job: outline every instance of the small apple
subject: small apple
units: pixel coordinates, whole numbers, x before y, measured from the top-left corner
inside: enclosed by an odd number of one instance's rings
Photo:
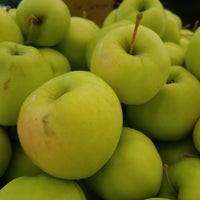
[[[162,87],[166,81],[168,77],[170,69],[170,58],[162,40],[160,38],[153,30],[137,23],[136,25],[130,24],[112,27],[114,28],[108,31],[100,38],[99,42],[93,43],[97,44],[91,48],[88,47],[87,60],[91,72],[99,76],[107,82],[113,89],[118,96],[121,103],[128,104],[139,104],[144,103],[151,99]]]
[[[131,128],[127,127],[123,127],[121,136],[119,142],[118,146],[113,155],[110,159],[97,173],[90,177],[85,180],[86,184],[94,191],[103,199],[115,200],[136,199],[142,199],[154,196],[158,193],[162,179],[163,171],[163,167],[161,159],[159,154],[154,144],[151,139],[141,132]]]
[[[24,43],[24,40],[23,35],[18,25],[17,24],[8,13],[6,10],[4,10],[0,5],[0,28],[1,26],[0,33],[0,42],[5,41],[11,41],[16,42],[22,44]]]
[[[59,178],[72,179],[80,179],[90,176],[100,169],[109,159],[113,153],[118,143],[121,133],[122,125],[123,121],[121,105],[117,96],[109,85],[96,75],[88,71],[81,71],[77,70],[63,74],[52,79],[45,83],[30,94],[26,99],[21,107],[17,125],[19,139],[23,149],[30,159],[40,168],[45,172]]]
[[[162,182],[158,196],[160,197],[174,199],[186,200],[195,199],[200,199],[200,193],[199,189],[200,185],[200,169],[199,171],[200,165],[200,158],[187,157],[173,164],[169,165],[165,165],[164,170],[164,174]]]
[[[21,30],[24,35],[25,39],[25,44],[29,45],[38,46],[43,46],[47,47],[56,45],[63,39],[67,32],[70,22],[70,12],[68,6],[61,0],[26,0],[22,0],[19,4],[17,8],[16,15],[16,21]]]
[[[68,60],[69,60],[72,70],[88,70],[88,68],[85,56],[86,52],[86,47],[88,42],[97,31],[99,30],[99,26],[93,21],[86,18],[76,16],[72,16],[74,17],[71,17],[69,29],[67,33],[63,39],[57,44],[55,48],[64,55],[65,55]]]
[[[65,73],[71,71],[71,66],[68,59],[61,53],[55,49],[50,47],[42,47],[38,48],[44,59],[45,59],[52,69],[54,76],[57,76]]]
[[[105,18],[102,23],[102,27],[100,28],[107,26],[116,22],[115,18],[116,16],[117,8],[116,8],[112,10],[105,16]]]
[[[3,174],[4,175],[5,172],[8,167],[9,164],[11,159],[12,149],[10,140],[5,130],[1,127],[0,128],[0,176],[1,178]]]
[[[126,114],[128,123],[130,126],[143,132],[153,139],[164,141],[176,141],[181,139],[185,137],[192,131],[193,127],[200,115],[200,108],[199,104],[200,100],[200,84],[197,78],[182,66],[172,66],[168,79],[163,87],[152,99],[145,103],[140,105],[126,105]]]
[[[6,10],[8,13],[16,23],[16,12],[17,8],[15,7],[10,7],[7,9]]]
[[[151,29],[157,33],[160,37],[162,35],[165,29],[166,25],[166,18],[163,5],[162,4],[159,0],[135,0],[133,1],[130,0],[126,1],[122,1],[122,2],[119,6],[116,13],[115,20],[118,21],[124,19],[128,19],[134,22],[136,22],[136,17],[137,13],[142,12],[143,12],[143,19],[141,20],[141,24]]]
[[[188,46],[185,57],[186,67],[186,68],[200,80],[200,67],[199,69],[200,63],[200,55],[199,57],[200,51],[200,47],[199,49],[200,43],[200,27],[196,29],[192,36],[188,45]]]
[[[30,176],[24,176],[18,177],[12,180],[1,188],[0,193],[0,199],[3,200],[20,199],[20,200],[24,199],[33,200],[53,200],[57,199],[62,200],[86,200],[85,193],[84,195],[83,191],[79,185],[75,181],[71,180],[63,180],[52,177],[46,174],[38,174],[40,175]]]
[[[5,126],[16,125],[19,111],[22,103],[29,94],[31,92],[38,87],[43,83],[50,79],[54,77],[53,71],[49,65],[44,59],[37,48],[13,42],[6,41],[0,43],[0,63],[1,67],[0,80],[0,94],[1,98],[0,99],[0,124]]]
[[[4,176],[6,183],[7,183],[15,178],[22,176],[33,176],[38,174],[43,173],[41,169],[36,166],[28,157],[23,150],[19,142],[13,142],[12,145],[12,155],[8,166],[4,174]]]
[[[164,44],[170,57],[171,63],[171,65],[175,65],[184,66],[185,60],[185,49],[179,44],[172,42],[167,41],[169,42],[164,42]]]
[[[189,42],[190,44],[190,40],[192,37],[194,32],[191,30],[187,28],[182,28],[180,31],[180,44],[185,50],[186,52]]]

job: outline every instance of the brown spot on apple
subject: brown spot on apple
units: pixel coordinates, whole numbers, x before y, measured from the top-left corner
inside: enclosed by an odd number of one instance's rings
[[[47,114],[43,116],[42,119],[42,124],[44,131],[45,134],[50,137],[51,136],[55,135],[55,133],[49,126],[49,114]]]
[[[4,82],[3,86],[3,90],[8,90],[9,86],[10,86],[11,78],[9,78]]]

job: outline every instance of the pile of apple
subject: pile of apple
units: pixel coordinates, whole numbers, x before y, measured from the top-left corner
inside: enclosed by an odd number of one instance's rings
[[[165,200],[195,200],[200,199],[200,95],[200,29],[197,24],[193,27],[185,26],[179,16],[164,7],[159,0],[123,0],[121,4],[107,15],[101,26],[96,24],[92,19],[87,19],[81,16],[71,16],[69,8],[63,0],[22,0],[17,8],[6,9],[0,6],[0,200],[7,200],[25,199],[34,200],[87,200]]]

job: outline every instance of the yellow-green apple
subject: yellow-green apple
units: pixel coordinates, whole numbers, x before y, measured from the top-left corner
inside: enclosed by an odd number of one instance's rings
[[[164,168],[164,174],[162,182],[158,196],[160,197],[174,199],[186,200],[195,199],[200,199],[200,193],[199,189],[200,185],[200,169],[199,171],[200,165],[200,158],[186,157],[188,158],[184,158],[177,162],[168,166],[167,164]]]
[[[118,8],[115,16],[115,20],[118,21],[124,19],[128,19],[134,22],[136,21],[136,16],[138,12],[143,12],[144,17],[141,21],[141,24],[151,29],[157,33],[160,37],[162,35],[166,27],[166,18],[163,5],[162,4],[159,0],[133,0],[135,1],[129,0],[124,0],[119,6]]]
[[[40,175],[30,176],[24,176],[18,177],[12,180],[1,188],[0,193],[0,199],[3,200],[20,199],[20,200],[24,199],[35,200],[53,200],[57,199],[62,200],[86,200],[85,193],[84,195],[83,191],[79,185],[75,181],[71,180],[63,180],[50,176],[46,174],[38,174]]]
[[[0,128],[0,176],[1,178],[3,174],[4,175],[5,172],[8,167],[9,164],[11,159],[12,149],[10,140],[5,130],[1,127]]]
[[[70,22],[70,12],[68,7],[63,0],[59,0],[22,0],[19,4],[17,8],[16,15],[16,21],[21,30],[24,35],[25,40],[25,44],[30,45],[39,46],[43,46],[47,47],[56,45],[63,39],[67,32]]]
[[[123,119],[121,105],[117,96],[109,85],[103,79],[88,71],[82,71],[78,70],[63,74],[52,79],[45,83],[30,94],[24,102],[21,108],[17,124],[19,140],[25,152],[34,163],[47,173],[57,177],[69,179],[80,179],[90,176],[100,169],[110,158],[117,146],[121,133]]]
[[[89,178],[85,179],[86,184],[94,191],[103,199],[115,200],[136,199],[142,199],[154,196],[158,193],[162,179],[163,171],[163,165],[159,154],[154,144],[150,138],[141,132],[131,128],[123,126],[122,133],[119,142],[118,146],[113,155],[107,163],[95,174]]]
[[[28,46],[21,44],[13,42],[6,41],[0,43],[0,63],[1,67],[0,80],[0,97],[1,95],[0,102],[0,125],[16,125],[18,116],[18,113],[22,103],[29,93],[46,81],[52,78],[54,75],[52,70],[48,63],[43,58],[38,49],[32,46]]]
[[[200,100],[200,84],[197,78],[192,74],[188,70],[181,66],[172,66],[171,69],[170,74],[166,83],[162,88],[152,99],[145,103],[140,105],[126,105],[126,113],[128,124],[132,127],[142,131],[150,137],[158,140],[169,141],[175,141],[181,139],[185,137],[192,131],[193,127],[200,115],[200,108],[199,104]]]
[[[6,10],[8,13],[12,18],[12,19],[16,20],[16,12],[17,8],[15,7],[10,7],[7,9]],[[16,22],[16,21],[15,20],[15,22]]]
[[[192,135],[190,134],[185,138],[181,139],[177,141],[154,141],[154,143],[161,157],[164,164],[166,164],[170,165],[180,160],[185,157],[192,156],[198,156],[198,154],[199,154],[194,145]]]
[[[71,66],[69,61],[66,56],[65,56],[60,52],[53,48],[49,47],[42,47],[38,48],[43,57],[47,62],[50,66],[51,67],[55,77],[56,76],[57,76],[65,73],[71,71]]]
[[[17,24],[8,13],[6,10],[4,10],[0,5],[0,28],[1,26],[0,33],[0,42],[5,41],[11,41],[16,42],[22,44],[23,44],[24,40],[23,35],[21,31],[21,30]]]
[[[116,22],[115,18],[116,16],[117,8],[116,8],[112,10],[105,16],[105,18],[102,23],[102,27],[100,28],[107,26]]]
[[[200,55],[199,57],[200,51],[200,27],[196,29],[192,36],[188,45],[188,46],[185,57],[185,64],[187,69],[192,73],[200,80],[200,67],[199,69],[200,61]]]
[[[177,65],[184,66],[185,60],[185,50],[180,44],[173,42],[171,42],[167,41],[169,42],[164,42],[165,48],[166,46],[167,51],[169,54],[171,62],[171,65]]]
[[[192,134],[193,139],[193,143],[197,151],[200,152],[200,117],[195,124]]]
[[[180,44],[184,49],[186,52],[189,42],[190,44],[190,39],[192,38],[194,31],[191,30],[187,28],[182,28],[180,31]]]
[[[165,9],[166,19],[166,25],[164,33],[161,35],[161,39],[166,42],[167,41],[173,42],[176,43],[178,43],[179,45],[180,41],[180,30],[182,27],[181,22],[178,21],[177,18],[179,19],[177,15],[172,12],[172,11]]]
[[[19,142],[12,142],[12,155],[8,166],[4,174],[4,178],[6,182],[7,183],[15,178],[22,176],[33,176],[38,174],[43,173],[43,171],[33,163],[25,153],[22,148]]]
[[[112,87],[119,98],[121,103],[130,104],[139,104],[144,103],[151,99],[162,87],[165,83],[169,75],[170,69],[170,58],[162,40],[160,38],[153,30],[142,25],[137,26],[132,24],[125,25],[112,27],[114,28],[106,32],[99,40],[94,47],[88,49],[87,58],[89,67],[91,72],[99,76],[107,82]]]
[[[88,70],[85,53],[86,55],[86,47],[88,42],[95,33],[99,30],[99,26],[93,21],[89,19],[81,17],[76,16],[72,16],[70,20],[70,24],[69,29],[63,40],[56,45],[56,49],[60,52],[66,56],[70,63],[72,70]]]

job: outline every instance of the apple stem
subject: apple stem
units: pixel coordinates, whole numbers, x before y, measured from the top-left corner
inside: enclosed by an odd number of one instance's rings
[[[169,187],[172,192],[176,197],[177,195],[177,194],[173,186],[172,185],[169,177],[168,168],[169,167],[168,164],[164,164],[164,173]]]
[[[196,20],[194,25],[192,29],[193,32],[198,28],[199,24],[199,20]]]
[[[86,19],[87,17],[87,11],[85,10],[83,10],[82,15],[82,17]]]
[[[133,51],[135,43],[137,31],[143,16],[143,14],[144,13],[140,12],[136,15],[136,20],[133,33],[132,38],[132,40],[130,46],[130,54],[133,54]]]

